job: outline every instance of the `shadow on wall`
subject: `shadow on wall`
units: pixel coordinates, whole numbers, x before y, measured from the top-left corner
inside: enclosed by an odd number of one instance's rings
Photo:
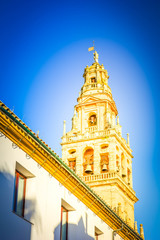
[[[79,224],[76,224],[68,223],[68,239],[79,240],[94,240],[94,238],[87,234],[86,229],[85,229],[82,217],[81,217],[78,223]],[[53,233],[53,240],[60,240],[60,233],[61,225],[59,224],[55,229]]]
[[[30,239],[31,231],[32,224],[20,217],[13,213],[13,206],[14,186],[14,177],[8,173],[4,172],[0,172],[0,188],[1,192],[0,203],[0,239],[7,240],[28,240]],[[35,202],[31,200],[26,200],[27,204],[27,212],[28,210],[27,216],[28,220],[31,218],[34,213],[34,210]]]
[[[42,230],[42,218],[40,214],[36,200],[26,199],[25,200],[25,219],[27,219],[29,221],[34,222],[34,227],[37,233],[37,234],[41,234]]]

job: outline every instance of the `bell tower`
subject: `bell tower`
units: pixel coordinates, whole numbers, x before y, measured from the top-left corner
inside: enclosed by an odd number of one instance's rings
[[[101,66],[98,62],[98,54],[95,50],[94,55],[94,63],[90,66],[86,66],[83,76],[84,78],[84,84],[81,89],[77,102],[78,102],[74,109],[74,114],[72,120],[72,130],[66,133],[64,120],[64,128],[62,140],[62,160],[86,182],[97,194],[101,196],[108,205],[125,221],[134,228],[134,203],[138,201],[132,186],[132,151],[129,142],[129,136],[127,133],[127,141],[122,136],[121,127],[119,121],[118,113],[114,99],[113,99],[111,90],[108,84],[108,80],[109,78],[107,70],[105,70],[103,64]]]

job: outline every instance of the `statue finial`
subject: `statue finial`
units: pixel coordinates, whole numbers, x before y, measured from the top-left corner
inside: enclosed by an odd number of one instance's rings
[[[94,53],[93,52],[95,62],[98,63],[98,59],[99,55],[96,50]],[[95,41],[93,39],[93,47],[88,48],[88,51],[94,51],[95,49]]]
[[[95,50],[94,55],[94,59],[96,63],[98,63],[98,59],[99,55]]]

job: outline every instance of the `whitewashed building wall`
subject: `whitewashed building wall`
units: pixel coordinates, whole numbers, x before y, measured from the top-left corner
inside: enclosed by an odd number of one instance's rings
[[[97,238],[100,240],[112,240],[112,229],[106,224],[81,202],[53,177],[49,176],[49,174],[43,167],[39,168],[36,162],[31,158],[26,158],[26,153],[19,148],[15,148],[15,146],[8,138],[3,135],[0,139],[0,186],[1,192],[0,203],[0,239],[7,240],[30,240],[60,240],[61,210],[61,204],[69,206],[69,210],[68,219],[68,240],[90,240],[95,239],[95,227],[102,231],[104,233]],[[26,186],[25,207],[24,218],[19,216],[13,212],[14,187],[15,183],[15,173],[16,167],[22,173],[28,175]],[[118,240],[123,239],[117,234],[114,239]]]

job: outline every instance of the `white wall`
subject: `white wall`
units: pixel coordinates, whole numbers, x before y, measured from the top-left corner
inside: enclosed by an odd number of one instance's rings
[[[69,224],[68,229],[68,240],[90,240],[94,239],[95,230],[95,226],[100,229],[104,233],[98,239],[103,240],[112,239],[112,230],[91,211],[53,177],[50,177],[48,173],[43,168],[39,168],[36,162],[31,158],[27,160],[25,152],[18,148],[14,149],[10,140],[4,136],[0,138],[0,187],[1,191],[0,206],[0,239],[7,240],[17,240],[21,239],[26,240],[60,240],[60,229],[61,207],[61,199],[65,200],[69,205],[73,207],[76,211],[70,211],[68,219]],[[12,212],[13,208],[14,182],[15,176],[16,161],[35,176],[27,179],[26,191],[25,214],[24,219]],[[115,240],[121,239],[117,234]]]

